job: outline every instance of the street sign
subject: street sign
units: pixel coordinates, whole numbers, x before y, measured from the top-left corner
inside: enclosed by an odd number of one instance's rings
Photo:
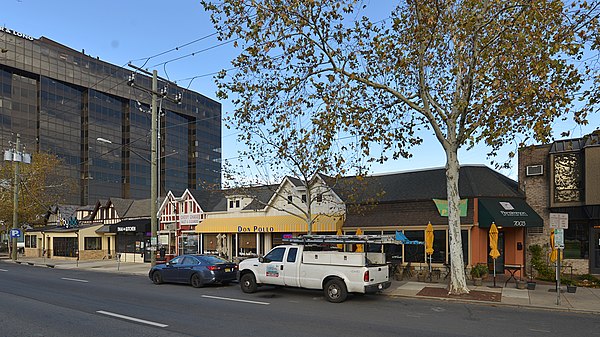
[[[549,227],[553,229],[568,229],[568,213],[550,213],[550,222]]]
[[[18,229],[11,229],[10,232],[10,237],[13,238],[17,238],[21,237],[21,231]]]
[[[555,248],[558,249],[564,249],[564,230],[562,229],[554,229],[554,240]]]

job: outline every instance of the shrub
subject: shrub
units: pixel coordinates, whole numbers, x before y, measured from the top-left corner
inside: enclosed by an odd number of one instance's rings
[[[551,269],[544,258],[542,247],[536,244],[529,247],[529,251],[531,254],[531,262],[532,268],[536,270],[537,274],[537,278],[544,280],[554,280],[554,274],[553,269]]]
[[[472,267],[470,273],[472,277],[477,278],[483,278],[488,275],[489,270],[487,264],[479,263],[478,264]]]

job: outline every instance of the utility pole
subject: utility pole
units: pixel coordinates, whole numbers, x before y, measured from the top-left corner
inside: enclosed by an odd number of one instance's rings
[[[157,155],[157,128],[158,118],[157,99],[158,79],[157,70],[153,70],[152,83],[152,98],[151,111],[152,115],[151,136],[151,203],[150,207],[151,225],[151,250],[150,248],[151,256],[151,266],[156,266],[156,261],[157,233],[157,188],[158,184],[157,177],[158,172],[157,167],[158,156]]]
[[[150,261],[152,266],[156,266],[156,252],[158,244],[158,239],[157,235],[158,227],[157,215],[158,189],[158,160],[159,158],[158,149],[159,151],[158,142],[159,118],[158,113],[159,113],[157,104],[159,95],[161,104],[163,99],[166,99],[177,104],[181,103],[182,96],[181,93],[172,98],[167,97],[166,91],[158,93],[158,79],[164,82],[175,84],[166,79],[158,77],[157,70],[153,70],[152,74],[145,70],[130,63],[129,66],[148,75],[152,75],[152,86],[151,90],[135,85],[135,74],[131,75],[128,81],[128,85],[135,87],[146,92],[150,91],[152,97],[151,104],[151,155],[151,191],[150,204],[151,230],[150,247],[151,257]]]
[[[20,160],[13,160],[14,170],[14,182],[13,205],[13,224],[12,229],[19,229],[18,222],[18,198],[19,192]],[[17,260],[17,238],[12,238],[11,243],[12,247],[11,256],[12,260]],[[16,136],[16,146],[15,153],[20,154],[20,136],[18,133]]]

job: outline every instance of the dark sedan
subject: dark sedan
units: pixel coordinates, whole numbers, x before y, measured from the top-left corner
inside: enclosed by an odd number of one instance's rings
[[[197,288],[209,284],[220,283],[225,285],[236,279],[236,275],[238,268],[237,264],[212,255],[180,255],[170,260],[169,262],[152,267],[149,272],[149,278],[156,284],[160,284],[164,282],[181,283],[187,283]]]

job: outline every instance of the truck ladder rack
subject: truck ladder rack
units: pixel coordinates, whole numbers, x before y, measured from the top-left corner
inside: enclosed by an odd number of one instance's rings
[[[286,242],[305,245],[310,244],[393,244],[397,245],[408,244],[424,244],[420,241],[411,241],[405,238],[407,240],[398,240],[396,235],[305,235],[295,238],[284,238],[283,241]]]

